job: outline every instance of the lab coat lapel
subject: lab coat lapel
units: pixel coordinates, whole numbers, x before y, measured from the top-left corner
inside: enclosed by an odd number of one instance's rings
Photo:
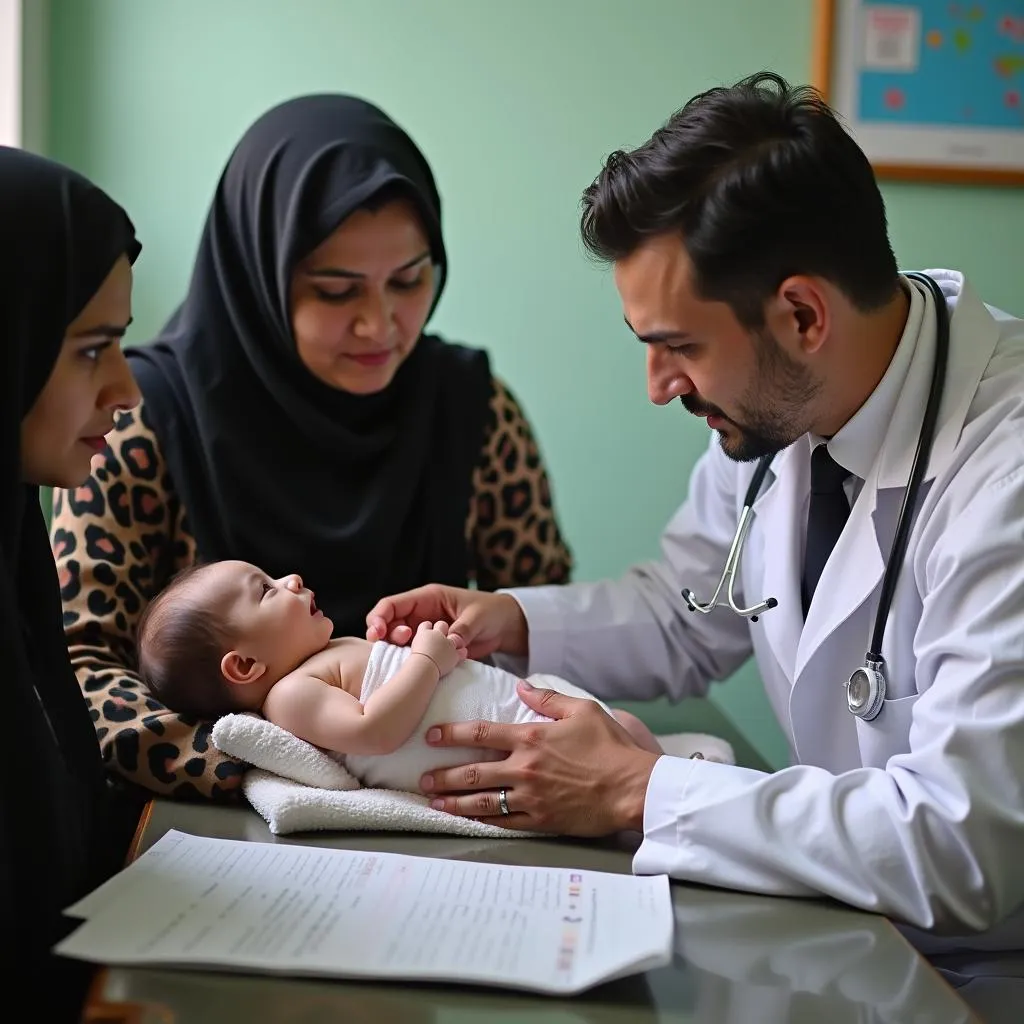
[[[796,683],[814,653],[844,621],[853,618],[879,585],[884,574],[885,561],[880,544],[875,517],[877,502],[877,465],[855,502],[846,525],[823,570],[800,637],[796,662]]]
[[[891,424],[871,472],[851,510],[850,518],[822,573],[817,589],[826,599],[812,602],[800,641],[796,662],[797,680],[814,653],[845,620],[853,617],[882,580],[895,531],[897,515],[894,509],[902,499],[908,482],[929,392],[936,351],[936,314],[930,296],[919,339]],[[951,459],[969,405],[999,336],[994,321],[970,290],[963,285],[951,323],[951,343],[940,416],[924,481],[933,479],[937,468]],[[971,338],[971,344],[955,341],[960,333]]]
[[[887,511],[891,503],[883,502],[882,515],[878,516],[879,487],[905,491],[927,401],[935,355],[936,323],[934,305],[929,297],[902,390],[880,450],[853,506],[847,523],[823,570],[800,640],[796,668],[797,682],[816,652],[845,621],[853,618],[879,585],[883,577],[894,528]],[[891,468],[894,464],[906,470],[894,480]],[[870,637],[870,621],[864,641],[865,649]]]
[[[935,357],[935,315],[929,308],[920,333],[925,343],[918,345],[882,449],[854,505],[846,527],[822,573],[817,592],[824,599],[813,602],[798,643],[789,708],[794,745],[800,761],[840,770],[858,763],[856,722],[848,713],[842,685],[868,649],[882,581],[917,444]],[[998,328],[990,313],[961,279],[941,272],[932,272],[956,306],[951,319],[951,349],[937,431],[920,501],[927,497],[927,482],[953,458],[967,412],[998,340]],[[802,495],[809,487],[809,470],[800,485]],[[795,565],[803,564],[801,552],[797,553]]]
[[[807,448],[806,439],[801,439],[777,455],[773,462],[769,482],[753,505],[763,571],[759,592],[744,595],[751,602],[771,596],[778,600],[778,607],[767,611],[751,629],[761,628],[775,658],[787,679],[793,679],[802,623],[800,612],[800,576],[802,561],[799,539],[802,531],[794,528],[806,514],[806,503],[809,486],[809,466],[805,465]]]
[[[869,643],[874,611],[885,568],[879,526],[884,530],[890,517],[878,514],[877,476],[873,471],[854,504],[849,519],[823,571],[798,644],[796,672],[789,703],[794,745],[800,762],[841,770],[857,766],[859,759],[855,721],[848,711],[843,686],[853,669],[862,664]]]
[[[916,449],[934,361],[935,318],[928,307],[903,388],[880,451],[851,510],[850,517],[822,573],[799,642],[790,705],[795,744],[802,761],[835,767],[857,763],[856,733],[848,713],[842,687],[850,672],[861,663],[869,645],[881,586],[913,455]],[[891,470],[894,465],[906,469],[897,479]]]

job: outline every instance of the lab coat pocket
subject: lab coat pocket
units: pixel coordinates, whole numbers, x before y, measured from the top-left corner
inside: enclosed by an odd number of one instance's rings
[[[908,696],[884,701],[882,708],[877,717],[870,722],[857,718],[856,722],[862,766],[884,768],[891,757],[910,752],[909,738],[913,709],[921,694],[915,694]]]

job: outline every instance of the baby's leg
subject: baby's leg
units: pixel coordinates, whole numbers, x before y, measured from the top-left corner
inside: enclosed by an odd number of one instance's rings
[[[613,710],[612,715],[616,720],[627,732],[636,744],[648,751],[661,754],[663,750],[655,736],[641,720],[631,713],[621,710]]]

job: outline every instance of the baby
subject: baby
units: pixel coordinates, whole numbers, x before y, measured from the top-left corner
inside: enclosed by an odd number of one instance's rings
[[[253,711],[313,745],[343,756],[345,767],[366,786],[418,791],[420,775],[434,769],[502,757],[501,752],[426,746],[425,733],[434,724],[478,719],[511,723],[549,721],[519,700],[515,675],[467,658],[465,648],[449,636],[446,622],[422,623],[408,647],[350,637],[332,638],[333,623],[316,605],[313,594],[296,574],[275,580],[255,566],[241,561],[221,561],[183,571],[149,604],[140,621],[138,635],[140,673],[152,694],[173,710],[212,719],[231,712]],[[638,718],[603,706],[645,750],[662,753],[656,738]],[[578,697],[595,698],[564,680],[551,681],[560,691]]]

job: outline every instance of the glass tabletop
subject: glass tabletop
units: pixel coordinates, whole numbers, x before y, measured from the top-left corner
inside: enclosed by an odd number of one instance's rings
[[[109,968],[94,986],[94,1001],[118,1005],[133,1024],[237,1020],[297,1024],[344,1021],[348,1024],[468,1024],[485,1019],[490,1024],[654,1024],[771,1024],[871,1022],[978,1022],[956,992],[887,920],[828,903],[740,894],[672,883],[676,927],[674,960],[669,966],[600,986],[570,999],[487,988],[302,979],[194,971]],[[602,843],[564,840],[497,840],[427,834],[338,832],[275,837],[252,810],[154,800],[148,807],[136,848],[140,853],[171,828],[200,835],[482,861],[627,872],[638,837],[624,836]]]

